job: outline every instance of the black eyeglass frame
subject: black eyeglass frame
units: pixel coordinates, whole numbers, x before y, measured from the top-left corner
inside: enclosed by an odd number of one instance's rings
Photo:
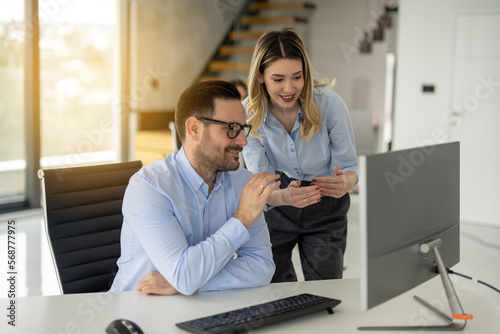
[[[198,120],[208,123],[214,124],[223,125],[227,126],[227,137],[231,139],[235,139],[240,133],[242,129],[247,138],[251,130],[252,126],[248,124],[242,125],[236,122],[225,122],[207,118],[195,116]],[[234,136],[230,136],[229,134],[231,130],[235,130],[236,127],[236,135]],[[245,129],[249,129],[247,131],[243,130]]]

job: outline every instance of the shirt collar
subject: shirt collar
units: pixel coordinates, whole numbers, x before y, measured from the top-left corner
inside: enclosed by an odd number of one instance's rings
[[[301,109],[300,105],[299,104],[298,119],[299,123],[303,118],[304,116]]]
[[[183,145],[176,156],[176,162],[179,164],[187,182],[188,182],[190,186],[196,190],[203,189],[203,185],[206,184],[202,177],[198,174],[189,161],[184,150]],[[218,172],[215,181],[213,191],[220,187],[223,182],[226,172]]]
[[[295,125],[293,130],[297,130],[296,129],[300,123],[304,116],[301,109],[300,105],[299,104],[298,118]],[[264,117],[264,121],[262,122],[268,123],[269,118],[268,116],[270,112],[268,107],[266,113]]]
[[[292,131],[294,131],[298,129],[300,125],[300,123],[304,116],[301,110],[301,108],[299,105],[298,116],[293,129]]]

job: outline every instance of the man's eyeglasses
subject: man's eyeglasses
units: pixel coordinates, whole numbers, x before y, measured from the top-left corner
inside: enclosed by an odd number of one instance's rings
[[[208,123],[223,125],[227,126],[227,137],[231,139],[237,138],[236,137],[240,134],[241,130],[243,130],[246,138],[247,138],[252,127],[252,125],[242,125],[238,123],[234,122],[229,123],[211,119],[202,117],[196,117],[197,119],[202,121]]]

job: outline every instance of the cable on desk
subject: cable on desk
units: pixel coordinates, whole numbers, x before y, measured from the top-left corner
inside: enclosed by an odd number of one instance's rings
[[[494,290],[499,293],[500,293],[500,290],[496,288],[489,284],[477,279],[471,277],[454,271],[449,268],[446,268],[447,272],[450,274],[454,274],[468,279],[482,284]]]

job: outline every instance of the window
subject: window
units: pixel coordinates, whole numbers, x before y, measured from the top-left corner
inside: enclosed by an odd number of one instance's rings
[[[120,160],[120,112],[117,101],[119,86],[117,73],[119,69],[117,9],[118,1],[114,0],[26,0],[28,1],[0,1],[0,135],[0,212],[23,207],[35,207],[39,205],[39,184],[35,174],[38,167],[50,167],[110,162]],[[40,99],[30,99],[33,89],[39,93]],[[25,21],[25,17],[35,17],[30,13],[38,13],[38,19]],[[39,31],[39,41],[34,40],[32,31]]]
[[[15,202],[21,202],[25,200],[25,169],[26,165],[25,156],[24,107],[24,62],[25,58],[24,51],[24,1],[10,1],[7,5],[4,1],[0,6],[0,122],[0,205]]]
[[[114,136],[118,127],[113,124],[113,116],[112,103],[115,96],[113,80],[116,61],[115,45],[116,11],[116,1],[110,0],[105,1],[74,0],[46,8],[40,4],[39,8],[40,28],[40,108],[41,130],[41,167],[115,161],[117,157]]]

